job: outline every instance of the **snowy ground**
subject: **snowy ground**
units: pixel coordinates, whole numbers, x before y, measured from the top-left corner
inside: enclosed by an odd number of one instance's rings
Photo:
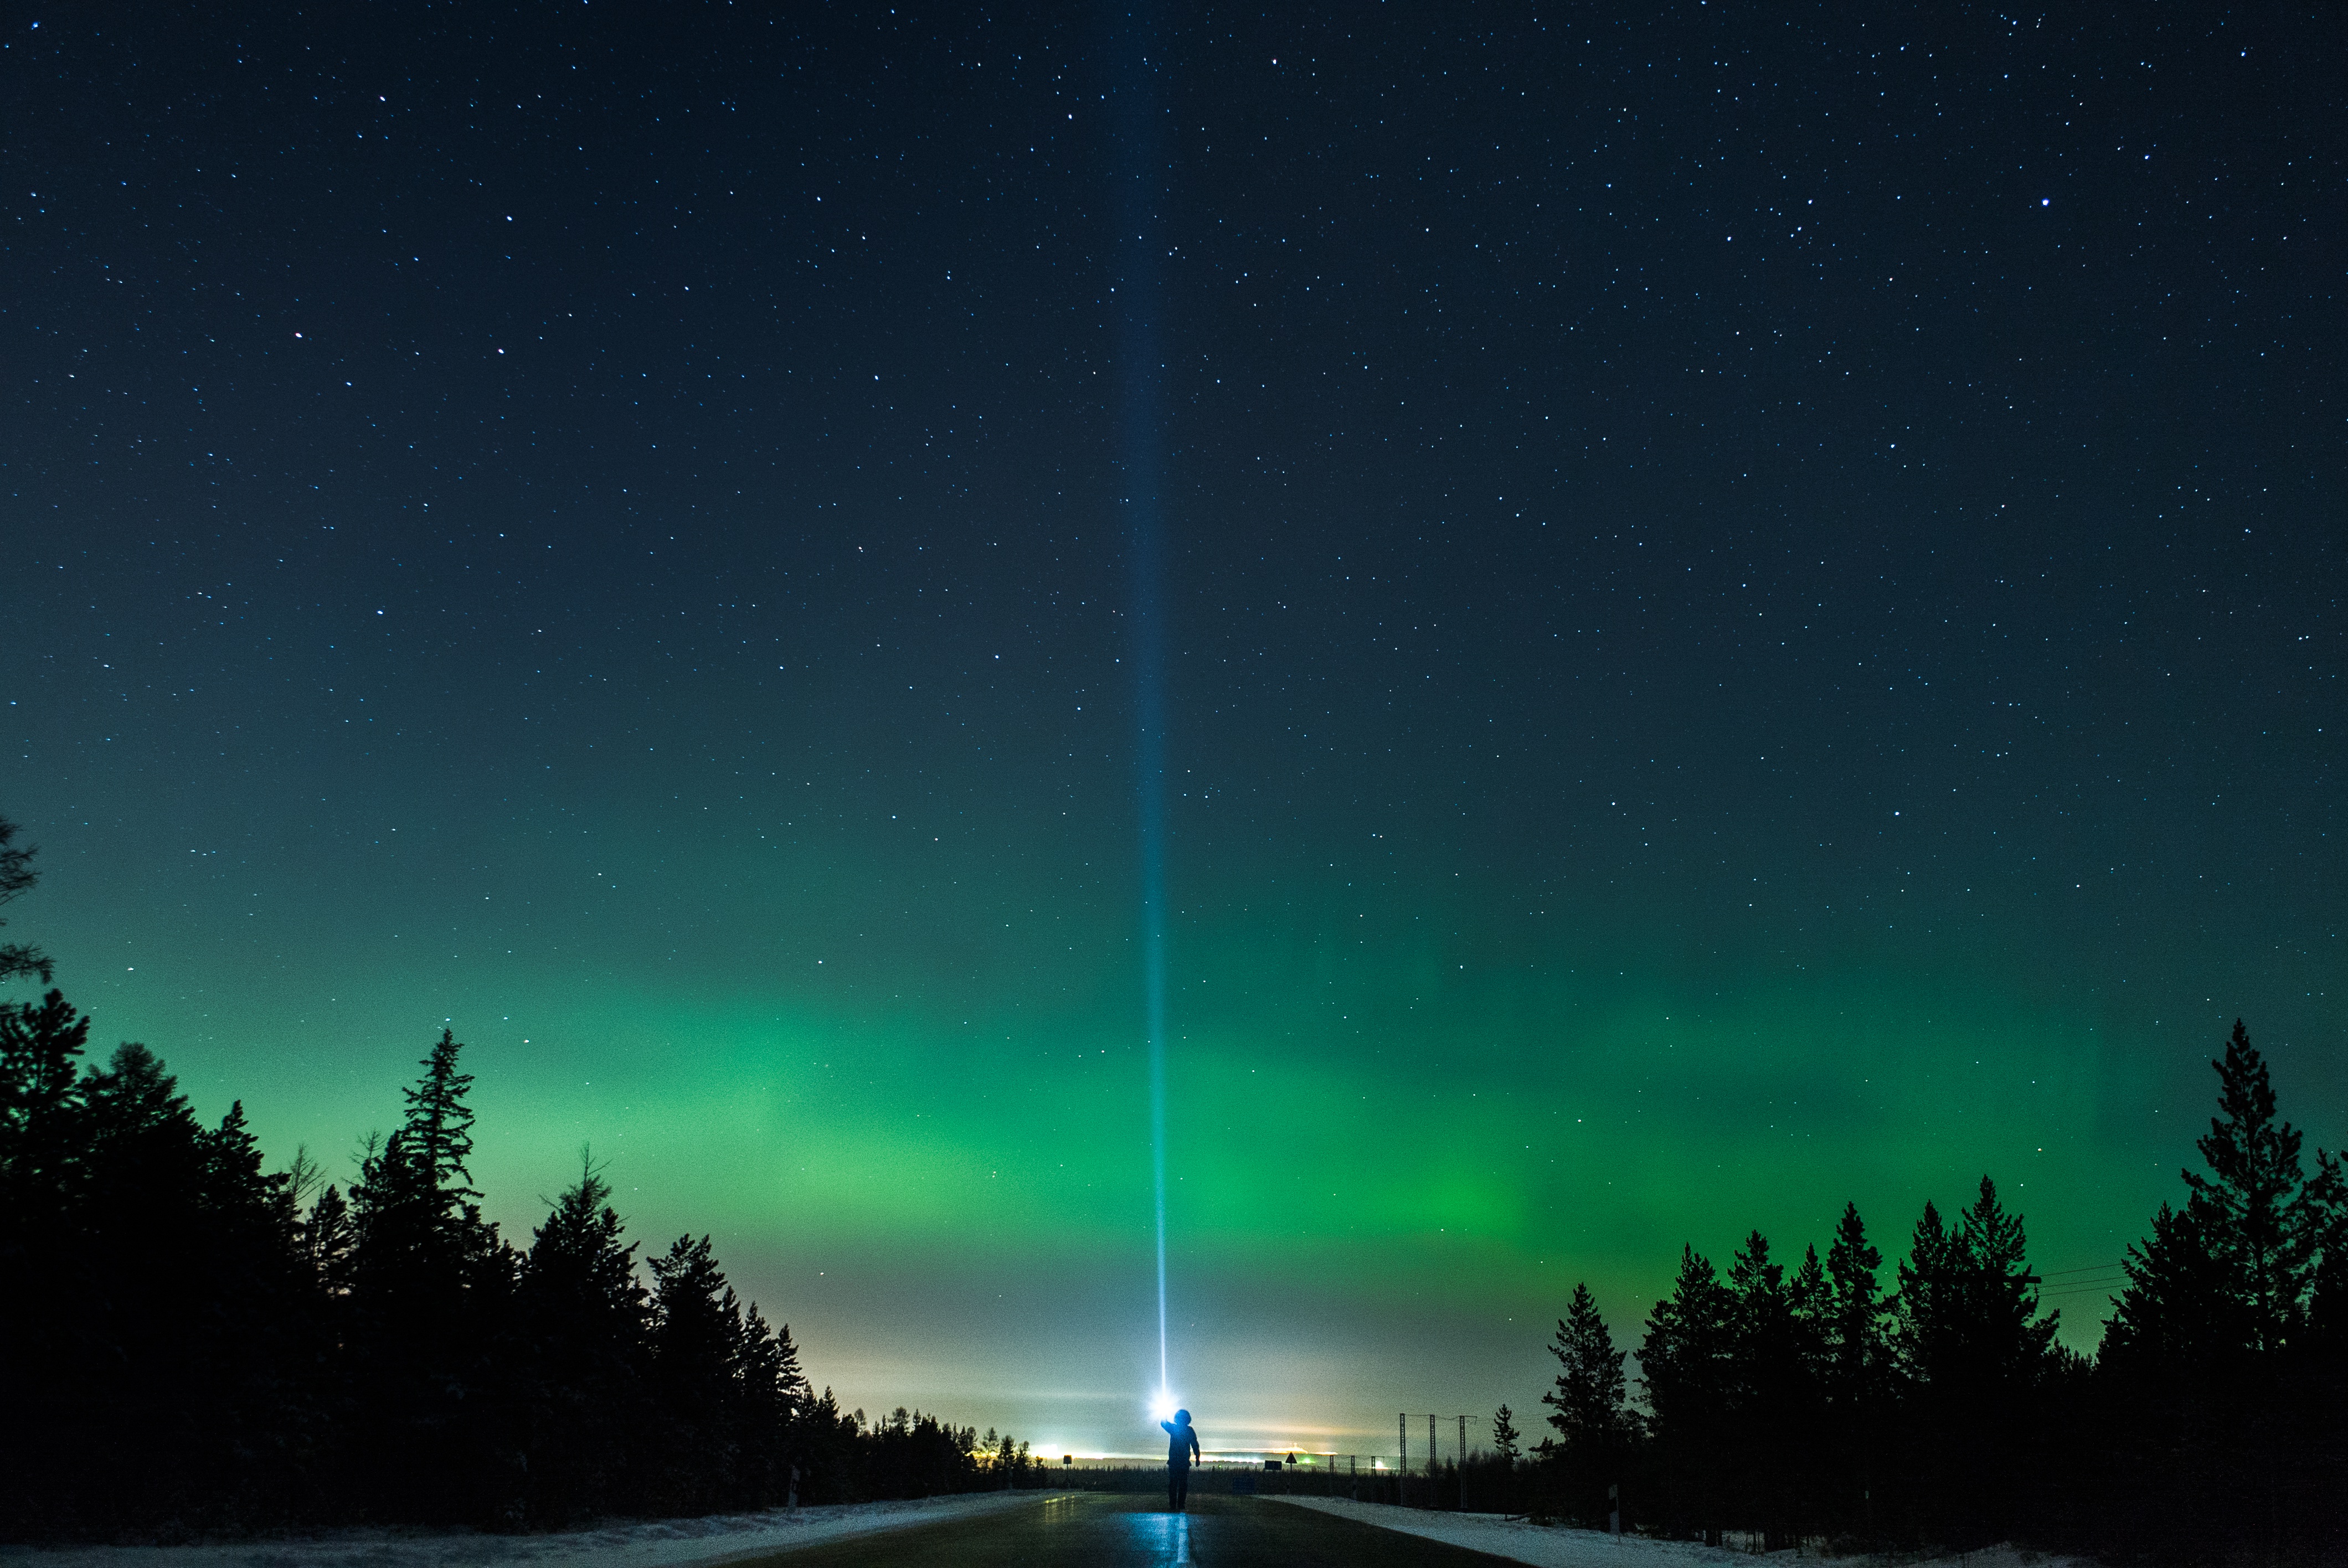
[[[1555,1526],[1540,1526],[1494,1514],[1434,1512],[1336,1499],[1286,1495],[1276,1501],[1544,1568],[1755,1568],[1757,1563],[1790,1568],[1796,1553],[1785,1550],[1764,1557],[1753,1553]],[[1971,1553],[1932,1560],[1933,1568],[2094,1568],[2088,1560],[2027,1554],[2003,1545]],[[1928,1568],[1924,1560],[1854,1557],[1832,1560],[1838,1568]]]
[[[1042,1502],[1050,1493],[1021,1491],[616,1525],[598,1530],[547,1535],[410,1534],[377,1531],[336,1532],[314,1538],[177,1547],[0,1547],[0,1568],[494,1568],[527,1564],[548,1568],[683,1568],[729,1563],[806,1544],[974,1516]]]

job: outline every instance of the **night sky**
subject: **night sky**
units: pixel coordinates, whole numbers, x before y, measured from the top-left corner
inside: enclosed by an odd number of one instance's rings
[[[2118,5],[2065,11],[1678,4],[1624,19],[1556,6],[1016,9],[628,5],[15,7],[5,26],[0,808],[42,846],[43,886],[7,912],[104,1040],[149,1042],[210,1118],[239,1097],[277,1161],[304,1144],[339,1175],[446,1022],[468,1043],[489,1212],[522,1242],[590,1143],[649,1247],[692,1229],[850,1406],[915,1405],[1075,1452],[1146,1451],[1156,1363],[1144,851],[1162,767],[1171,1378],[1210,1446],[1392,1448],[1395,1411],[1538,1411],[1553,1320],[1586,1278],[1626,1345],[1689,1243],[1722,1260],[1755,1225],[1797,1257],[1855,1199],[1885,1248],[1994,1174],[2046,1269],[2101,1280],[2194,1155],[2226,1028],[2243,1016],[2312,1143],[2348,1141],[2340,799],[2348,24],[2338,6]],[[2059,1296],[2067,1343],[2092,1348],[2105,1307],[2094,1288]]]

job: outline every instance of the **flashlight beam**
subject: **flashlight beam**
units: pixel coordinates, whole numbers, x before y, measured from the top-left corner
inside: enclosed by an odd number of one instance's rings
[[[1142,882],[1144,1011],[1148,1040],[1160,1403],[1169,1399],[1167,1211],[1167,940],[1165,909],[1165,678],[1162,615],[1162,358],[1159,327],[1166,159],[1158,88],[1161,62],[1154,46],[1154,6],[1145,0],[1123,10],[1119,56],[1116,253],[1120,282],[1117,345],[1121,362],[1123,503],[1133,569],[1138,826]]]

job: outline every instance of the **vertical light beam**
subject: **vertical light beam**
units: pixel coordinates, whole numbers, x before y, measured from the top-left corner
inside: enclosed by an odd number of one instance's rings
[[[1136,688],[1137,811],[1141,877],[1144,1012],[1148,1041],[1160,1404],[1170,1399],[1168,1341],[1165,838],[1165,682],[1162,602],[1162,355],[1159,343],[1160,260],[1165,251],[1160,213],[1166,181],[1154,29],[1144,5],[1115,15],[1112,81],[1117,106],[1117,339],[1120,364],[1119,446],[1124,483],[1121,497],[1133,574],[1132,651]]]

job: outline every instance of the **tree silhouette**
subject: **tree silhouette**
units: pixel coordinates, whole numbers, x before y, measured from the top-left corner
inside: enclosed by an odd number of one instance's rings
[[[739,1401],[736,1413],[737,1490],[747,1506],[765,1506],[782,1500],[789,1492],[790,1430],[808,1400],[808,1387],[788,1326],[770,1327],[754,1302],[744,1310],[736,1357]]]
[[[510,1388],[499,1358],[520,1260],[483,1217],[466,1170],[472,1112],[463,1102],[472,1079],[455,1071],[460,1046],[447,1030],[421,1063],[424,1075],[407,1092],[403,1125],[365,1153],[349,1196],[353,1229],[345,1340],[357,1351],[349,1387],[354,1407],[345,1435],[355,1448],[350,1472],[365,1489],[365,1506],[384,1507],[386,1497],[439,1499],[445,1519],[502,1515],[520,1508],[519,1446],[502,1423],[521,1418],[488,1414]]]
[[[1848,1202],[1825,1263],[1828,1281],[1825,1386],[1828,1398],[1843,1418],[1866,1406],[1880,1389],[1886,1353],[1885,1317],[1879,1273],[1883,1257],[1869,1240],[1857,1205]]]
[[[0,1190],[0,1225],[44,1204],[36,1191],[46,1194],[48,1204],[62,1203],[80,1147],[79,1059],[87,1045],[89,1023],[53,989],[37,1003],[0,1004],[0,1172],[7,1185]]]
[[[1817,1379],[1822,1352],[1818,1326],[1825,1291],[1821,1267],[1812,1248],[1792,1281],[1786,1280],[1783,1266],[1771,1261],[1767,1238],[1755,1230],[1734,1258],[1728,1276],[1730,1356],[1735,1373],[1726,1386],[1727,1470],[1739,1480],[1740,1512],[1762,1523],[1765,1547],[1773,1550],[1804,1514],[1818,1425]]]
[[[474,1077],[457,1071],[458,1056],[463,1048],[447,1028],[424,1061],[425,1073],[417,1084],[404,1091],[407,1112],[402,1133],[408,1145],[408,1156],[437,1193],[450,1200],[481,1196],[471,1185],[468,1164],[473,1147],[470,1131],[476,1114],[466,1102]]]
[[[2219,1077],[2219,1113],[2197,1145],[2209,1171],[2182,1173],[2188,1195],[2181,1210],[2165,1203],[2153,1217],[2149,1237],[2127,1249],[2125,1285],[2106,1327],[2097,1372],[2116,1442],[2127,1461],[2112,1467],[2110,1486],[2154,1532],[2197,1532],[2196,1521],[2225,1522],[2219,1537],[2253,1549],[2276,1550],[2305,1501],[2348,1488],[2348,1451],[2338,1414],[2343,1386],[2338,1319],[2348,1280],[2348,1189],[2335,1154],[2317,1150],[2315,1173],[2302,1181],[2302,1134],[2280,1116],[2267,1066],[2238,1019],[2215,1070]]]
[[[1513,1469],[1521,1454],[1521,1435],[1514,1426],[1510,1409],[1505,1402],[1496,1409],[1492,1421],[1494,1449],[1506,1466]]]
[[[2196,1144],[2210,1173],[2183,1172],[2196,1224],[2215,1261],[2230,1276],[2251,1352],[2264,1354],[2281,1350],[2302,1321],[2322,1237],[2299,1216],[2302,1133],[2280,1119],[2266,1065],[2238,1018],[2221,1060],[2211,1063],[2220,1077],[2219,1115]]]
[[[1601,1518],[1604,1487],[1620,1478],[1620,1465],[1627,1447],[1625,1352],[1617,1349],[1586,1283],[1577,1283],[1550,1348],[1560,1366],[1551,1389],[1541,1399],[1551,1409],[1547,1419],[1558,1436],[1543,1445],[1556,1465],[1566,1512],[1583,1519]]]
[[[369,1521],[531,1527],[627,1513],[769,1507],[796,1491],[807,1502],[928,1495],[1025,1478],[1034,1458],[1017,1439],[901,1408],[877,1423],[810,1392],[792,1336],[728,1286],[707,1236],[684,1235],[644,1271],[592,1160],[551,1204],[525,1256],[501,1242],[469,1174],[476,1122],[453,1030],[430,1048],[391,1133],[367,1139],[348,1187],[328,1184],[305,1153],[271,1172],[238,1101],[216,1122],[201,1121],[160,1056],[137,1042],[86,1062],[90,1024],[53,989],[37,1001],[0,1003],[0,1334],[9,1354],[8,1420],[0,1423],[0,1540],[257,1531]],[[1572,1514],[1593,1520],[1620,1479],[1627,1523],[1655,1532],[1865,1535],[1888,1547],[1960,1546],[1997,1539],[2203,1560],[2319,1561],[2334,1551],[2348,1454],[2348,1170],[2281,1119],[2267,1067],[2239,1022],[2219,1062],[2219,1106],[2179,1204],[2163,1204],[2122,1262],[2126,1276],[2094,1366],[2055,1347],[2024,1231],[1987,1176],[1954,1223],[1928,1203],[1885,1297],[1881,1255],[1848,1204],[1827,1247],[1787,1269],[1753,1231],[1725,1275],[1686,1245],[1671,1294],[1648,1315],[1641,1353],[1645,1419],[1625,1406],[1625,1360],[1583,1285],[1558,1323],[1541,1480]],[[0,901],[31,885],[13,829],[0,835]],[[1505,1404],[1494,1413],[1496,1496],[1521,1444]]]
[[[5,905],[30,890],[37,882],[39,874],[32,869],[30,862],[38,850],[36,845],[15,846],[14,840],[20,830],[16,824],[0,816],[0,905]],[[0,983],[24,976],[37,976],[45,985],[54,979],[54,962],[37,948],[25,944],[0,944]]]
[[[527,1449],[528,1514],[533,1522],[559,1524],[625,1504],[628,1454],[643,1419],[649,1326],[649,1296],[635,1276],[635,1245],[623,1241],[623,1226],[610,1204],[611,1188],[583,1150],[580,1177],[558,1197],[523,1263],[517,1296],[515,1332],[527,1380],[520,1392]]]
[[[737,1458],[736,1408],[741,1324],[737,1298],[716,1263],[707,1235],[697,1237],[680,1236],[665,1255],[650,1262],[654,1280],[650,1368],[656,1407],[654,1435],[660,1454],[652,1493],[664,1508],[682,1512],[705,1509],[732,1481]]]
[[[608,1512],[772,1506],[798,1490],[809,1501],[934,1494],[978,1484],[974,1431],[916,1411],[876,1428],[810,1397],[794,1337],[727,1286],[707,1237],[685,1238],[648,1267],[657,1294],[646,1292],[607,1184],[591,1160],[552,1205],[526,1257],[501,1242],[469,1174],[476,1120],[458,1040],[445,1028],[405,1091],[399,1125],[364,1143],[348,1185],[329,1184],[304,1152],[271,1172],[240,1102],[204,1123],[155,1051],[127,1042],[97,1066],[84,1061],[91,1024],[54,989],[36,1002],[0,1002],[0,1344],[8,1349],[7,1418],[0,1426],[0,1541],[208,1531],[229,1533],[366,1521],[516,1526],[567,1522]],[[31,850],[0,820],[0,904],[32,886]],[[46,957],[19,946],[0,950],[0,979],[50,972]],[[1027,1471],[1027,1445],[1003,1436],[1008,1475]]]
[[[1856,1204],[1847,1203],[1827,1256],[1825,1298],[1821,1307],[1819,1389],[1824,1407],[1818,1454],[1828,1491],[1828,1512],[1854,1521],[1871,1535],[1872,1501],[1879,1484],[1884,1427],[1889,1416],[1889,1350],[1879,1274],[1881,1253],[1869,1241]]]
[[[1915,1494],[1927,1521],[1955,1540],[1993,1536],[2013,1517],[2028,1448],[2015,1434],[2041,1430],[2041,1395],[2052,1367],[2048,1351],[2058,1325],[2055,1314],[2038,1317],[2037,1278],[2028,1269],[2024,1220],[2004,1211],[1991,1178],[1984,1174],[1974,1202],[1950,1230],[1929,1202],[1912,1237],[1910,1258],[1900,1266],[1894,1348],[1907,1384],[1902,1395],[1913,1472],[1949,1477],[1946,1488]]]
[[[1650,1312],[1641,1352],[1642,1381],[1652,1415],[1663,1511],[1672,1529],[1694,1524],[1715,1545],[1727,1508],[1725,1442],[1736,1371],[1734,1362],[1733,1299],[1710,1261],[1685,1246],[1672,1295]]]

